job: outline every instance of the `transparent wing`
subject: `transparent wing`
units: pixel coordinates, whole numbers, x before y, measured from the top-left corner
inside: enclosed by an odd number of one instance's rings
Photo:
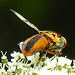
[[[40,31],[36,26],[31,23],[26,19],[18,13],[15,11],[11,9],[10,10],[18,17],[25,23],[34,29],[40,33]]]

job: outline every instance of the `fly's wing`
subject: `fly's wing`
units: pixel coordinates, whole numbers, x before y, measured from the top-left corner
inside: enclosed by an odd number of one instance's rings
[[[25,23],[34,29],[40,33],[40,31],[36,26],[31,23],[21,15],[15,11],[11,9],[10,10],[18,17]]]

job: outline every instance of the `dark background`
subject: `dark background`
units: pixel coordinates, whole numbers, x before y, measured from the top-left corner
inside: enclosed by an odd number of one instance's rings
[[[18,46],[17,47],[17,43],[18,43],[37,33],[35,30],[25,24],[10,11],[10,8],[16,11],[22,15],[26,18],[32,23],[37,26],[40,30],[50,30],[55,31],[63,35],[67,40],[68,44],[64,50],[63,48],[63,52],[62,56],[66,56],[71,59],[75,59],[75,9],[74,5],[75,3],[70,0],[71,1],[67,0],[0,0],[0,51],[7,52],[5,51],[9,52],[7,54],[8,58],[10,58],[10,55],[8,55],[14,51],[21,52]],[[1,58],[1,54],[0,52],[0,56]]]

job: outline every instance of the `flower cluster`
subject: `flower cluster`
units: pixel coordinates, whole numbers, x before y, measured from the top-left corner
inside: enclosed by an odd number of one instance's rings
[[[11,55],[12,58],[10,62],[9,62],[7,58],[6,53],[4,55],[3,52],[2,53],[1,51],[2,55],[1,59],[2,63],[0,63],[0,75],[47,75],[45,74],[50,75],[75,75],[75,60],[71,60],[66,57],[67,56],[63,57],[55,57],[55,56],[51,58],[47,57],[46,56],[45,54],[42,58],[42,59],[38,65],[37,67],[36,65],[39,60],[39,57],[40,53],[38,52],[35,54],[31,56],[28,56],[27,59],[29,60],[26,60],[22,53],[18,52],[16,52],[14,51]],[[70,65],[73,64],[72,66]]]

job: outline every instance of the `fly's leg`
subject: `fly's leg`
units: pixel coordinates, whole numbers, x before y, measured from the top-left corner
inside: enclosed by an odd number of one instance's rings
[[[55,55],[51,58],[51,61],[56,57],[61,55],[62,53],[61,54],[62,50],[59,51],[55,51]]]
[[[48,53],[55,55],[55,52],[51,51],[48,49],[44,50]]]
[[[25,61],[23,62],[27,62],[27,60],[28,60],[26,56],[23,56],[26,58],[22,59]]]
[[[45,51],[49,53],[54,55],[51,59],[51,61],[56,57],[61,55],[62,50],[56,51],[55,52],[51,51],[48,49],[43,49],[42,51],[41,49],[40,58],[37,64],[36,65],[37,67],[40,62],[43,56],[44,52]]]
[[[62,53],[61,54],[62,50],[56,51],[58,50],[53,50],[56,52],[51,51],[48,49],[44,50],[49,53],[54,55],[51,59],[51,61],[56,57],[61,55]]]
[[[47,52],[54,55],[51,59],[51,61],[56,57],[56,53],[52,51],[51,51],[48,49],[46,49],[46,53]]]
[[[55,55],[55,53],[47,49],[46,50],[44,49],[46,48],[42,49],[40,54],[40,58],[37,64],[36,65],[37,67],[40,62],[43,56],[44,52],[45,51],[49,53]]]
[[[58,50],[60,51],[55,51],[56,56],[60,56],[62,53],[61,54],[62,50]]]
[[[38,66],[38,65],[42,59],[44,51],[41,51],[40,53],[40,57],[38,62],[37,62],[36,66]]]

